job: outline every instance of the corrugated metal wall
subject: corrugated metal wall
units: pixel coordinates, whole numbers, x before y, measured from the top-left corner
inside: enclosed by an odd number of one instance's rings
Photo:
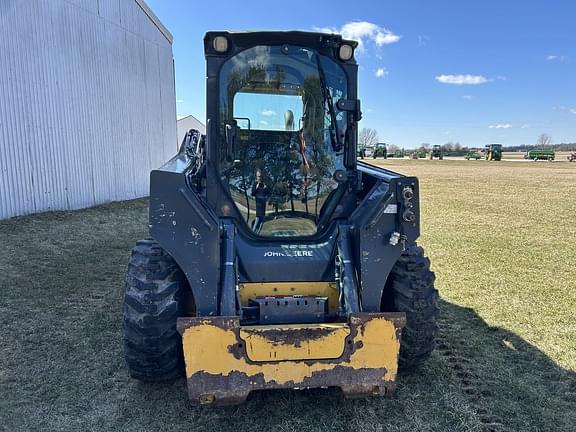
[[[109,201],[129,199],[148,195],[149,171],[159,166],[173,155],[176,149],[176,119],[174,77],[171,43],[147,15],[136,0],[0,0],[0,219],[22,214],[51,210],[81,208]]]

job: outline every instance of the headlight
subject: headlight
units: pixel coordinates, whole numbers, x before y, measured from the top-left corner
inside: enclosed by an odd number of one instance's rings
[[[339,48],[338,54],[340,59],[343,61],[347,61],[351,59],[353,55],[354,51],[353,47],[350,45],[346,44],[342,44]]]
[[[214,50],[220,53],[225,53],[228,49],[228,40],[226,37],[222,36],[216,36],[213,40],[213,46]]]

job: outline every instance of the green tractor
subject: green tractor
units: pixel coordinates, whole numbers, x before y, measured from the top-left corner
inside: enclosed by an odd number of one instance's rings
[[[468,153],[464,156],[466,160],[472,160],[470,159],[478,160],[482,158],[482,156],[478,150],[473,149],[473,150],[468,151]]]
[[[440,159],[438,160],[443,160],[443,156],[444,158],[442,147],[439,145],[434,145],[430,153],[429,159],[432,160],[435,158]]]
[[[375,160],[378,157],[383,157],[381,158],[387,159],[388,154],[387,153],[387,148],[385,143],[378,143],[375,147],[372,155]]]
[[[489,161],[501,161],[502,157],[502,145],[500,144],[489,144],[485,146],[485,159]]]
[[[388,153],[387,158],[397,158],[401,159],[405,157],[406,155],[406,153],[404,149],[397,149],[392,153]]]

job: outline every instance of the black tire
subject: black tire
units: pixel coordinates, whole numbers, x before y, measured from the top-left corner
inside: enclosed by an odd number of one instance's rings
[[[430,260],[425,256],[422,248],[414,244],[406,248],[401,256],[394,266],[387,280],[383,294],[382,311],[406,312],[407,323],[402,332],[399,362],[399,369],[407,370],[418,366],[428,358],[434,349],[438,330],[437,318],[439,314],[438,297],[438,291],[434,288],[435,275],[430,269]]]
[[[190,291],[187,281],[182,271],[173,259],[153,240],[139,240],[133,248],[128,268],[123,308],[123,333],[125,360],[130,374],[133,378],[148,382],[172,381],[183,375],[183,359],[181,338],[176,329],[177,318],[183,314],[186,293]]]

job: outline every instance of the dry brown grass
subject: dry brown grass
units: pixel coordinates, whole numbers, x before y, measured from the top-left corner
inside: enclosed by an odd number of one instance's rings
[[[420,175],[422,190],[422,243],[431,257],[442,299],[440,344],[428,363],[415,373],[400,376],[398,390],[391,399],[344,400],[336,390],[258,392],[238,408],[200,409],[189,406],[183,380],[169,385],[144,385],[129,378],[123,365],[121,342],[121,300],[127,260],[134,241],[147,235],[147,204],[144,200],[110,205],[82,211],[37,215],[0,222],[0,291],[2,298],[0,305],[0,426],[9,431],[114,431],[367,431],[574,431],[576,423],[576,350],[574,262],[575,255],[576,163],[489,163],[484,161],[379,161],[404,173]]]
[[[535,344],[563,366],[576,370],[576,325],[573,320],[576,307],[575,257],[576,250],[576,165],[567,162],[518,164],[514,162],[460,161],[388,161],[379,161],[382,166],[407,174],[420,176],[422,191],[422,242],[430,254],[444,298],[462,306],[471,307],[490,325],[498,325],[514,332],[526,340]]]

